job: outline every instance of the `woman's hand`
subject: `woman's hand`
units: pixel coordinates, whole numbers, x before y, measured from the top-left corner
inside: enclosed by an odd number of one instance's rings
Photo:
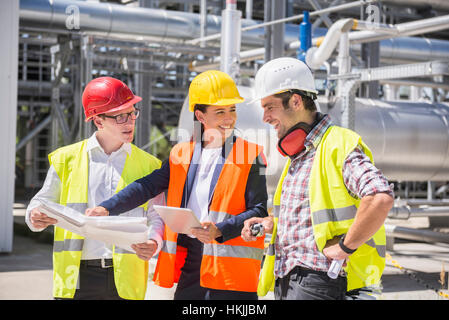
[[[210,222],[203,222],[202,224],[202,228],[192,228],[191,231],[192,235],[194,236],[200,241],[206,244],[211,242],[222,235],[221,231],[216,227],[214,223]]]

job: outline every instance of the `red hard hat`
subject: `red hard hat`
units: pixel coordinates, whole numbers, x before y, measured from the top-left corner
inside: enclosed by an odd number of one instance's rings
[[[100,77],[95,79],[94,79],[88,83],[83,93],[82,102],[86,118],[85,121],[87,122],[91,120],[93,116],[100,114],[119,111],[127,108],[142,100],[142,98],[134,95],[132,91],[120,80],[110,77]]]

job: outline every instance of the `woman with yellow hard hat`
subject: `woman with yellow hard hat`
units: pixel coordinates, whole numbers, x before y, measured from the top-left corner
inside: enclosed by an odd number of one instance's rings
[[[153,280],[157,285],[168,288],[178,283],[174,298],[182,300],[187,299],[211,300],[232,299],[257,299],[257,287],[263,251],[264,241],[263,236],[255,242],[245,242],[240,236],[244,221],[251,217],[267,217],[266,205],[267,197],[265,176],[260,172],[260,168],[266,165],[263,161],[262,147],[234,135],[234,130],[236,119],[236,104],[243,102],[236,85],[230,76],[220,71],[212,70],[201,73],[194,78],[189,88],[189,110],[194,113],[195,122],[201,124],[201,134],[192,136],[191,141],[177,144],[172,149],[169,158],[160,169],[130,185],[113,197],[94,208],[86,211],[87,215],[115,215],[134,208],[167,188],[167,206],[191,208],[202,224],[202,228],[193,228],[190,235],[175,233],[166,226],[164,236],[164,244],[160,252]]]

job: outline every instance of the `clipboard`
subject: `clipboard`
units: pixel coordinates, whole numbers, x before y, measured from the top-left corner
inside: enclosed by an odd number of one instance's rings
[[[171,207],[167,206],[153,205],[153,207],[163,220],[165,223],[173,232],[187,234],[191,234],[190,229],[193,228],[201,228],[202,226],[198,219],[192,210],[185,208]]]

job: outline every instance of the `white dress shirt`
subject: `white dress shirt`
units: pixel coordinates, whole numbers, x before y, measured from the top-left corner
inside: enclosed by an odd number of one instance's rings
[[[127,155],[131,154],[132,150],[130,143],[123,144],[118,150],[107,155],[99,143],[95,133],[87,140],[86,149],[88,153],[89,178],[88,176],[88,207],[91,208],[97,206],[103,201],[108,199],[114,195],[121,177]],[[43,199],[55,202],[59,202],[61,181],[52,165],[48,172],[43,186],[37,194],[31,200],[26,213],[26,222],[32,231],[41,231],[44,229],[37,229],[33,227],[30,221],[30,211],[40,205],[39,199]],[[150,227],[149,238],[156,241],[158,246],[155,256],[161,249],[164,226],[163,221],[153,208],[153,204],[161,205],[165,205],[165,198],[163,193],[150,200],[147,212],[145,212]],[[85,238],[82,253],[82,260],[106,258],[112,258],[112,247],[100,241]],[[139,207],[121,215],[136,215],[137,212],[142,211]]]
[[[193,211],[201,223],[202,222],[209,221],[209,193],[214,171],[223,147],[217,148],[203,148],[201,152],[201,157],[199,165],[198,165],[195,177],[187,207]]]

